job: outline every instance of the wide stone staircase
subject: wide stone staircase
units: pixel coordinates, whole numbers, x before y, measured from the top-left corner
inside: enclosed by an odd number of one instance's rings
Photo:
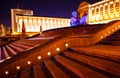
[[[52,38],[48,37],[44,37],[46,38],[42,37],[40,38],[28,39],[24,39],[18,40],[14,42],[7,44],[4,45],[0,47],[0,56],[1,54],[0,58],[0,62],[2,62],[6,59],[8,59],[17,54],[26,51],[24,50],[28,50],[35,47],[35,46],[44,44],[46,42],[56,37],[50,37]]]
[[[105,57],[105,58],[100,55],[101,56],[96,56],[96,54],[87,53],[86,54],[79,50],[79,47],[75,48],[68,49],[64,51],[57,55],[53,56],[52,57],[48,59],[33,65],[29,67],[25,68],[21,70],[15,75],[13,75],[13,77],[18,78],[119,78],[120,76],[120,60],[118,59],[114,59],[107,57]]]
[[[17,54],[21,52],[23,52],[30,49],[35,47],[39,45],[39,46],[45,43],[58,37],[62,35],[69,35],[73,34],[71,35],[78,34],[82,34],[89,33],[89,30],[95,29],[99,27],[95,25],[90,26],[92,27],[87,26],[75,27],[74,26],[71,30],[71,27],[69,27],[57,29],[49,30],[42,33],[44,34],[39,35],[38,33],[37,36],[30,38],[32,37],[30,37],[23,39],[18,40],[13,42],[13,41],[7,44],[5,44],[1,46],[0,47],[0,62],[2,62],[6,59],[8,59]]]
[[[120,30],[117,31],[111,35],[104,39],[98,43],[97,44],[112,45],[119,45],[120,47]]]
[[[0,48],[0,59],[1,63],[0,64],[0,78],[120,78],[120,47],[119,42],[120,42],[119,38],[120,34],[120,30],[118,30],[111,35],[105,38],[98,42],[99,43],[83,46],[79,45],[79,39],[82,40],[87,38],[92,37],[91,34],[96,33],[98,30],[101,31],[100,28],[104,28],[105,25],[96,25],[88,26],[90,25],[86,26],[83,26],[71,27],[56,29],[46,31],[41,34],[34,37],[22,39],[3,45]],[[65,43],[64,45],[63,47],[63,43]],[[73,45],[76,44],[78,45]]]

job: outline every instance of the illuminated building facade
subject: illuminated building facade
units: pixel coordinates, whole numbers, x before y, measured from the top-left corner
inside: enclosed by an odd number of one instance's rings
[[[18,28],[17,23],[18,23],[16,19],[16,18],[18,14],[21,15],[33,15],[33,11],[29,10],[21,9],[11,9],[11,19],[12,29],[12,33],[18,32],[17,31]]]
[[[57,18],[47,17],[43,17],[33,16],[33,11],[29,10],[17,9],[12,9],[11,12],[12,28],[12,32],[13,34],[17,33],[22,32],[22,24],[24,20],[24,24],[25,26],[26,32],[40,32],[42,30],[43,31],[51,29],[63,27],[70,26],[70,19],[62,18]],[[41,28],[43,29],[40,29]]]
[[[5,33],[4,32],[5,30],[3,24],[0,24],[0,37],[4,36]]]
[[[62,18],[57,18],[47,17],[43,17],[33,16],[33,11],[29,10],[19,9],[12,9],[11,12],[12,28],[12,33],[21,32],[22,30],[22,21],[24,21],[26,30],[26,32],[40,32],[41,29],[39,28],[42,28],[42,32],[43,31],[51,29],[63,27],[70,26],[70,19]],[[97,2],[93,4],[89,4],[88,2],[82,2],[79,6],[77,10],[81,19],[86,13],[89,16],[84,20],[81,21],[85,21],[89,24],[94,24],[105,23],[109,22],[113,20],[117,20],[120,19],[120,0],[103,0],[98,2]],[[21,14],[23,15],[20,15]]]
[[[10,28],[7,27],[2,24],[0,24],[0,37],[6,36],[7,35],[11,33]]]
[[[18,28],[17,26],[17,32],[21,32],[22,30],[22,24],[24,19],[25,29],[26,27],[26,32],[40,32],[40,27],[41,25],[42,31],[44,31],[50,29],[58,28],[67,26],[71,26],[69,24],[69,22],[70,24],[69,19],[62,18],[58,18],[44,17],[30,16],[19,16],[19,14],[16,18],[17,20],[17,24]]]
[[[79,5],[78,10],[79,14],[80,12],[80,17],[85,14],[88,14],[88,20],[87,20],[89,24],[95,24],[102,23],[106,23],[113,20],[117,20],[120,19],[120,0],[102,0],[102,1],[92,4],[86,3],[88,2],[83,2]]]

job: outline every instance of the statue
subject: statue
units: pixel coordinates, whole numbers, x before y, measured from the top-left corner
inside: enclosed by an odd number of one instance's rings
[[[88,14],[84,14],[80,20],[80,25],[87,25],[88,24],[87,21]]]
[[[70,20],[70,25],[72,26],[76,26],[80,24],[79,20],[80,20],[78,17],[78,13],[75,11],[74,10],[71,14],[72,16]]]

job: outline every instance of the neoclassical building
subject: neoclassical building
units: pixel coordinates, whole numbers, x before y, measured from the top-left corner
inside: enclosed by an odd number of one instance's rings
[[[22,24],[24,20],[24,25],[25,25],[26,32],[40,32],[42,30],[43,31],[51,29],[63,27],[70,26],[70,19],[64,18],[60,18],[46,17],[33,16],[33,11],[29,10],[21,9],[11,9],[11,18],[12,22],[11,20],[12,26],[12,32],[13,34],[22,32],[22,26],[23,24]],[[41,28],[43,29],[40,29]]]
[[[22,24],[24,20],[24,24],[25,26],[26,32],[40,32],[41,29],[39,28],[42,28],[42,32],[43,31],[56,28],[65,27],[70,26],[70,19],[64,18],[59,18],[47,17],[43,17],[35,16],[34,17],[33,12],[32,10],[18,9],[11,9],[11,17],[12,29],[12,33],[18,33],[22,31]],[[111,21],[120,19],[120,0],[104,0],[97,2],[93,4],[89,4],[88,2],[83,2],[79,4],[81,5],[79,5],[77,10],[79,14],[80,18],[82,18],[83,15],[88,14],[88,16],[85,21],[87,21],[88,24],[94,24],[107,23]]]
[[[93,4],[89,4],[88,2],[82,2],[79,6],[77,10],[79,13],[81,18],[84,14],[88,14],[88,19],[87,20],[89,24],[94,24],[105,23],[109,22],[113,20],[117,20],[120,19],[120,0],[103,0],[98,2],[97,2]]]

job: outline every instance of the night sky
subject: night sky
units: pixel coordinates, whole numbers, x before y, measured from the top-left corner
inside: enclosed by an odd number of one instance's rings
[[[81,2],[86,1],[92,4],[93,3],[100,1],[101,0],[0,0],[0,23],[4,24],[5,26],[9,26],[9,27],[11,26],[10,11],[11,8],[17,8],[19,3],[19,7],[25,9],[33,10],[34,15],[39,16],[54,17],[62,17],[69,18],[71,17],[71,13],[72,11],[76,11],[78,7]]]

